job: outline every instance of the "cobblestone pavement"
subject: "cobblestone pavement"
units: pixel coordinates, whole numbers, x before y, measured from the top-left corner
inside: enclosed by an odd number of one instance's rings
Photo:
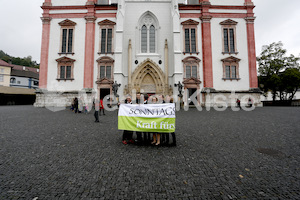
[[[117,112],[107,112],[105,116],[100,116],[100,123],[95,123],[93,113],[85,114],[75,114],[68,110],[57,112],[52,112],[44,108],[35,108],[31,106],[17,106],[9,107],[0,107],[0,200],[17,199],[147,199],[295,199],[300,199],[300,109],[277,107],[257,108],[251,112],[240,111],[236,112],[229,110],[218,112],[214,110],[199,112],[195,109],[178,112],[176,123],[177,147],[160,147],[129,145],[122,145],[121,140],[122,132],[117,130]]]

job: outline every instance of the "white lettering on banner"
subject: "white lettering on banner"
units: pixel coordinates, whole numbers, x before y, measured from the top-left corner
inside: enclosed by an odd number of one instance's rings
[[[137,121],[137,128],[146,128],[153,129],[157,129],[156,124],[156,123],[157,122],[153,121],[150,123],[144,123],[141,121]]]
[[[120,106],[118,115],[119,119],[118,126],[120,130],[130,130],[135,131],[140,130],[144,132],[175,132],[175,123],[176,119],[175,114],[175,104],[144,104],[140,105],[136,104],[121,104]]]
[[[136,127],[139,128],[157,129],[157,123],[154,121],[153,121],[150,123],[144,123],[141,121],[137,121],[137,123]],[[175,127],[175,125],[174,124],[170,124],[167,122],[162,121],[160,124],[160,129],[174,129]]]
[[[146,115],[144,116],[151,115],[174,115],[175,111],[175,107],[170,107],[163,109],[164,108],[154,109],[137,109],[131,108],[129,114],[130,115],[134,114],[137,115]]]
[[[171,129],[175,128],[175,125],[174,124],[170,124],[167,122],[162,121],[160,124],[160,129]]]

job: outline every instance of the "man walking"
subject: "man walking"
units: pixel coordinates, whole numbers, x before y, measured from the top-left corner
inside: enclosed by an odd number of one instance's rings
[[[100,106],[99,101],[100,100],[96,99],[94,105],[95,110],[94,114],[95,118],[95,122],[99,122],[99,108]]]

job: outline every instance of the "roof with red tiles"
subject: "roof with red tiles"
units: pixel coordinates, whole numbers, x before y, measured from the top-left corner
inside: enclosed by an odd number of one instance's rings
[[[29,71],[36,73],[39,73],[39,69],[38,68],[30,67],[23,66],[17,65],[12,64],[12,66],[14,70]]]
[[[12,67],[14,66],[0,59],[0,66]]]

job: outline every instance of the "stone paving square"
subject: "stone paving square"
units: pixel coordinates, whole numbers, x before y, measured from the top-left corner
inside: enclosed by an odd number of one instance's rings
[[[234,112],[229,109],[223,112],[213,110],[200,112],[195,109],[177,112],[176,128],[177,142],[177,147],[160,147],[129,145],[123,145],[121,141],[122,131],[117,130],[117,111],[107,112],[105,116],[100,116],[100,123],[95,123],[93,113],[83,114],[75,114],[69,110],[65,110],[58,112],[52,112],[44,108],[35,108],[31,106],[2,106],[0,110],[0,200],[19,199],[140,199],[180,199],[185,200],[208,199],[300,199],[300,109],[289,107],[273,107],[257,108],[253,111],[249,112],[242,111]]]

